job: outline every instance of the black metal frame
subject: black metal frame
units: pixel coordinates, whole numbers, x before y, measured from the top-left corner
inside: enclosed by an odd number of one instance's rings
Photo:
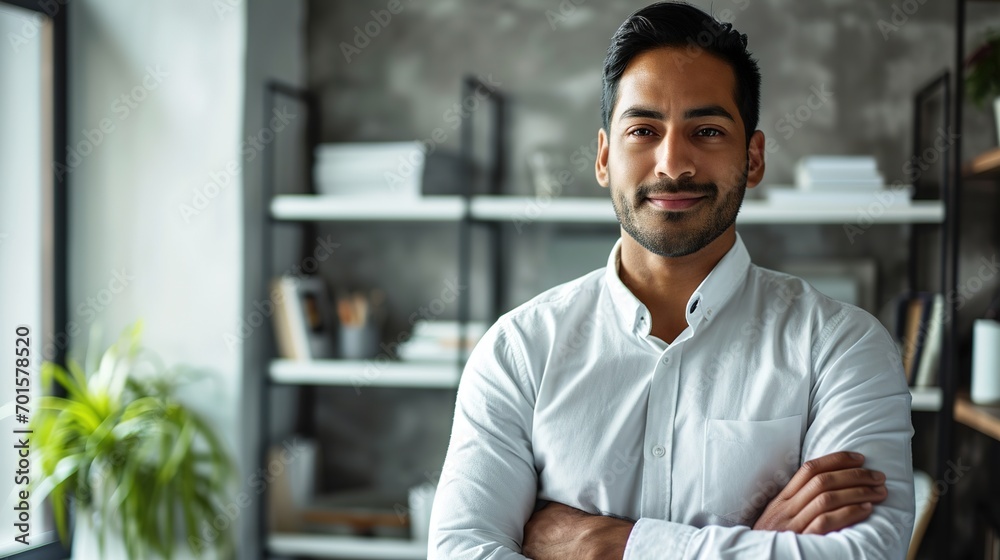
[[[937,417],[937,435],[935,459],[936,480],[943,480],[946,474],[947,462],[952,452],[953,412],[955,394],[954,377],[957,370],[957,346],[953,343],[957,329],[955,325],[956,299],[947,296],[955,292],[957,284],[957,261],[958,245],[957,214],[957,177],[954,172],[960,150],[956,144],[947,147],[942,162],[939,183],[939,195],[944,207],[944,220],[941,225],[940,253],[939,257],[940,289],[947,307],[945,315],[949,320],[939,364],[939,383],[942,393],[942,404]],[[920,161],[922,156],[923,108],[926,101],[935,95],[942,95],[942,113],[944,132],[950,133],[953,122],[952,72],[946,70],[928,82],[915,93],[913,100],[912,162]],[[938,546],[938,555],[947,558],[947,548],[950,543],[951,503],[949,499],[944,499],[936,506],[936,512],[943,521]],[[908,281],[911,290],[917,290],[917,258],[920,253],[919,248],[918,227],[914,227],[910,240],[910,258],[908,264]]]
[[[462,120],[460,148],[460,159],[462,163],[464,214],[459,226],[459,286],[466,286],[460,293],[458,304],[458,319],[460,330],[461,347],[465,348],[466,328],[470,313],[470,290],[472,249],[471,244],[472,224],[483,225],[488,229],[490,237],[491,270],[493,278],[493,292],[488,316],[495,319],[503,307],[506,298],[503,270],[502,224],[495,222],[481,222],[474,219],[471,214],[472,199],[477,178],[474,166],[474,138],[471,116]],[[504,133],[505,97],[497,89],[492,89],[477,77],[470,75],[463,79],[461,89],[461,100],[465,100],[476,94],[477,90],[483,90],[488,98],[493,102],[491,150],[493,167],[490,171],[488,185],[488,194],[499,195],[502,191],[505,169],[505,148],[506,138]],[[465,359],[464,352],[459,352],[458,367],[463,369]]]
[[[962,136],[964,105],[965,31],[967,2],[985,2],[989,0],[956,0],[955,5],[955,25],[954,96],[952,106],[952,119],[956,133],[950,154],[951,178],[953,187],[946,203],[950,253],[946,261],[945,270],[953,289],[958,287],[958,262],[960,242],[960,221],[959,187],[962,183]],[[955,301],[948,303],[953,325],[947,331],[944,347],[947,361],[942,367],[941,383],[943,396],[940,425],[942,434],[939,449],[939,460],[943,462],[955,451],[953,438],[954,430],[954,407],[961,365],[958,359],[960,344],[958,329],[955,325],[957,321],[957,306]],[[937,506],[946,521],[938,548],[938,558],[949,558],[953,523],[951,515],[954,510],[954,493]]]
[[[52,316],[54,333],[65,327],[68,321],[68,260],[67,256],[68,228],[68,193],[69,173],[64,173],[61,179],[57,170],[66,168],[66,152],[63,148],[67,143],[67,101],[68,97],[67,54],[68,5],[58,4],[55,13],[50,14],[41,6],[41,2],[29,0],[0,0],[0,2],[34,12],[52,21],[52,168],[52,232],[53,238],[52,287]],[[58,540],[6,557],[18,560],[52,560],[65,558],[72,552]],[[52,361],[64,365],[67,349],[56,343]]]
[[[271,213],[271,202],[276,193],[275,180],[275,142],[265,146],[262,156],[262,188],[263,230],[261,252],[261,278],[267,279],[271,275],[273,263],[273,228],[277,222]],[[280,96],[290,97],[304,104],[308,113],[306,129],[307,165],[310,176],[314,157],[313,151],[318,137],[318,120],[316,116],[316,98],[308,91],[276,81],[268,81],[265,85],[263,100],[263,124],[269,121],[276,99]],[[260,412],[259,433],[255,443],[259,447],[257,451],[258,467],[268,464],[269,441],[265,441],[270,428],[270,400],[272,383],[268,372],[272,354],[272,345],[265,342],[258,345],[260,369],[257,380],[259,384],[259,407]],[[268,517],[268,491],[259,495],[257,518],[257,532],[261,557],[267,557]],[[263,299],[268,297],[269,283],[265,281]]]
[[[470,289],[472,245],[471,240],[471,204],[476,176],[473,161],[473,129],[471,118],[463,118],[460,132],[460,155],[464,212],[459,222],[459,286],[465,286],[458,294],[458,320],[460,327],[460,348],[465,348],[466,328],[470,313]],[[493,103],[493,134],[491,150],[494,161],[489,180],[490,193],[500,194],[503,177],[504,139],[502,121],[504,113],[504,97],[499,91],[490,89],[485,83],[473,76],[468,76],[462,80],[461,91],[463,100],[481,90]],[[318,101],[309,91],[271,80],[265,87],[263,109],[264,123],[269,117],[279,94],[290,97],[305,104],[309,113],[306,144],[309,152],[307,163],[310,176],[313,164],[315,147],[318,143]],[[271,273],[273,245],[273,228],[278,222],[270,213],[270,204],[277,191],[275,184],[274,145],[269,145],[263,150],[262,164],[263,168],[262,195],[263,206],[262,277],[267,278]],[[257,457],[260,465],[267,464],[268,445],[263,438],[268,432],[270,421],[270,389],[273,385],[270,380],[268,369],[272,354],[272,346],[266,343],[260,345],[260,371],[257,380],[260,384],[260,415]],[[268,509],[267,496],[265,491],[260,497],[257,514],[257,526],[261,557],[267,557],[267,513]],[[499,228],[492,239],[494,256],[499,254]],[[459,351],[457,368],[462,371],[466,356]],[[500,275],[501,261],[497,256],[494,265],[495,274]],[[316,220],[303,220],[304,225]],[[494,296],[498,303],[500,296]]]

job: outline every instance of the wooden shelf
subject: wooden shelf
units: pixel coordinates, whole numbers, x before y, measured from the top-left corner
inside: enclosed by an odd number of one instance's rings
[[[975,157],[963,165],[962,176],[968,179],[977,179],[1000,178],[1000,148],[994,148]]]
[[[276,555],[309,557],[313,558],[348,559],[395,560],[423,559],[427,557],[427,543],[401,539],[375,538],[306,534],[289,534],[273,533],[268,536],[267,543],[268,553]]]
[[[471,213],[474,218],[485,221],[506,221],[515,225],[535,222],[546,223],[601,223],[616,224],[617,220],[610,200],[603,197],[570,197],[539,199],[534,197],[499,195],[474,197],[471,204]],[[762,200],[745,200],[737,219],[737,224],[853,224],[858,220],[860,208],[856,205],[805,205],[789,206],[772,204]],[[942,223],[944,218],[944,204],[939,201],[915,201],[909,205],[887,207],[879,216],[868,216],[873,223]]]
[[[269,373],[272,381],[279,384],[344,386],[353,387],[370,387],[453,388],[457,387],[460,374],[457,364],[450,362],[406,362],[366,360],[315,360],[311,361],[275,360],[270,363]]]
[[[941,410],[942,400],[942,391],[940,387],[911,387],[910,391],[912,399],[911,408],[914,411],[929,411],[933,412]]]
[[[956,398],[954,410],[954,417],[956,421],[1000,441],[1000,406],[986,406],[974,404],[970,399],[968,393],[960,393]]]
[[[463,198],[459,196],[429,196],[409,199],[405,198],[302,195],[284,195],[274,197],[271,204],[271,215],[277,220],[298,221],[312,220],[321,221],[459,221],[464,214],[465,206]]]

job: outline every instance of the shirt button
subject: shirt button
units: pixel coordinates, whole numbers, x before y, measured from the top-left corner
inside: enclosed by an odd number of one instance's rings
[[[670,361],[670,359],[669,357],[665,357],[661,360],[664,365],[668,365]]]
[[[665,454],[665,448],[659,445],[657,445],[653,447],[652,452],[654,456],[659,457],[663,457]]]

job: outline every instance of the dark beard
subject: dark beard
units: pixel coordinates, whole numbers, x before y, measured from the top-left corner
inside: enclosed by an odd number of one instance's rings
[[[719,189],[714,182],[700,183],[666,180],[653,184],[638,186],[631,202],[626,193],[616,190],[611,186],[612,200],[616,215],[623,229],[644,248],[653,253],[665,257],[681,257],[697,252],[715,240],[735,222],[746,192],[748,163],[737,179],[737,185],[720,201]],[[705,195],[705,199],[698,204],[709,204],[711,213],[707,220],[699,221],[687,211],[666,211],[647,208],[645,199],[652,194],[674,193],[685,192]],[[689,220],[688,227],[672,234],[659,228],[659,223],[677,223]],[[640,225],[639,212],[646,218],[646,226]]]

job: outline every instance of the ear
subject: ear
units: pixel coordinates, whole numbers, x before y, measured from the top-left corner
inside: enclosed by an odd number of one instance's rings
[[[747,187],[752,188],[756,186],[762,181],[765,170],[765,162],[764,155],[765,139],[762,131],[756,130],[751,137],[748,149]]]
[[[607,188],[609,185],[608,164],[609,150],[609,137],[602,127],[598,132],[598,142],[597,155],[595,163],[595,173],[597,181],[602,187]]]

